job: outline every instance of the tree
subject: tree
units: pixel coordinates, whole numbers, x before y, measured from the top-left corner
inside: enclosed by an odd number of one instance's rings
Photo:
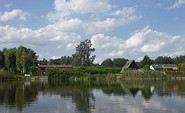
[[[37,62],[37,58],[39,57],[37,57],[35,52],[32,50],[22,46],[19,46],[16,50],[16,60],[17,70],[21,72],[22,73],[28,72],[30,71],[30,67],[33,66],[38,65],[36,64]]]
[[[158,57],[153,61],[157,64],[172,64],[173,63],[173,59],[170,57],[165,56],[163,57],[164,56],[160,56]]]
[[[180,55],[181,56],[177,56],[177,57],[173,59],[175,64],[184,63],[185,61],[185,54],[184,56]]]
[[[12,48],[14,49],[5,50],[4,54],[5,58],[5,67],[8,71],[13,72],[17,71],[16,70],[16,57],[15,52],[16,54],[16,48]]]
[[[183,63],[181,63],[178,65],[180,69],[180,73],[181,72],[185,74],[185,62]]]
[[[148,55],[145,55],[143,59],[140,63],[141,68],[142,68],[146,65],[151,65],[153,62]]]
[[[108,58],[102,62],[101,65],[104,66],[109,67],[113,67],[113,61],[109,58]]]
[[[113,61],[113,66],[116,67],[123,67],[124,65],[128,60],[129,59],[121,58],[115,58]]]
[[[77,45],[76,49],[76,53],[73,55],[74,61],[75,59],[75,64],[78,64],[78,62],[80,66],[87,66],[92,65],[93,62],[95,58],[95,55],[91,56],[91,53],[95,51],[95,48],[91,48],[92,45],[91,40],[87,39],[88,40],[85,40],[79,43],[81,44]]]
[[[47,65],[48,63],[47,59],[44,58],[38,62],[40,66],[41,65]]]
[[[5,62],[4,53],[3,51],[0,51],[0,68],[4,67],[5,64],[3,63]]]

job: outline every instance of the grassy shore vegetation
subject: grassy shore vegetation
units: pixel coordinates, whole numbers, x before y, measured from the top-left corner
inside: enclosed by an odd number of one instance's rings
[[[165,72],[154,71],[141,69],[142,70],[132,70],[126,69],[124,72],[120,73],[121,69],[122,68],[117,68],[103,67],[99,66],[101,67],[75,67],[72,69],[68,70],[64,70],[48,68],[46,70],[46,75],[49,76],[49,79],[61,79],[68,80],[72,79],[77,80],[99,80],[103,81],[109,79],[129,79],[168,79],[172,76],[167,75]]]
[[[162,56],[160,56],[153,60],[148,56],[146,54],[140,62],[136,62],[140,69],[141,70],[126,70],[122,73],[120,73],[121,69],[123,66],[128,60],[129,59],[121,58],[113,58],[115,59],[109,58],[105,59],[101,64],[94,64],[93,61],[94,61],[96,57],[95,55],[90,55],[96,50],[92,46],[91,40],[88,39],[81,42],[77,45],[75,49],[76,49],[75,53],[70,56],[61,56],[61,58],[53,59],[51,59],[48,61],[45,59],[39,61],[38,58],[37,54],[32,49],[24,47],[25,46],[20,46],[16,48],[8,48],[10,49],[5,48],[2,50],[0,50],[0,79],[4,79],[17,78],[23,77],[24,79],[24,73],[28,73],[32,76],[36,76],[40,75],[41,70],[39,70],[38,65],[38,64],[43,65],[73,65],[73,69],[68,70],[52,69],[46,69],[46,75],[51,79],[59,78],[64,79],[74,79],[93,80],[98,79],[96,80],[113,79],[131,79],[135,78],[138,79],[153,78],[157,79],[162,78],[169,78],[169,76],[177,75],[182,74],[180,75],[185,75],[185,55],[183,56],[178,56],[174,58]],[[177,72],[163,72],[153,71],[149,70],[149,65],[151,65],[152,64],[177,64],[181,70]]]
[[[91,66],[89,67],[75,67],[71,69],[67,70],[62,70],[58,69],[48,68],[46,70],[46,76],[48,76],[50,80],[51,79],[67,79],[84,80],[98,80],[102,79],[100,80],[111,79],[116,78],[116,73],[119,73],[121,69],[121,68],[104,67],[100,66]]]

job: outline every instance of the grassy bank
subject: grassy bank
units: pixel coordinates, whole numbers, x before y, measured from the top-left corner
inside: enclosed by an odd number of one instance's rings
[[[109,80],[115,79],[113,80],[121,79],[119,80],[128,79],[170,79],[171,76],[166,74],[165,72],[154,71],[146,70],[125,70],[124,72],[120,73],[120,69],[110,68],[102,67],[98,68],[88,67],[85,67],[81,68],[76,68],[69,70],[50,69],[48,69],[47,68],[46,73],[49,77],[49,79],[55,79],[72,80],[96,80],[101,81],[111,79]]]
[[[32,80],[48,80],[48,77],[46,76],[24,76],[16,73],[12,73],[2,70],[0,70],[0,80],[29,80],[27,79]]]

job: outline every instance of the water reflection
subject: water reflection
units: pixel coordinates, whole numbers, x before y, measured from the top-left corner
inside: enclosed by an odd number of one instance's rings
[[[11,109],[16,109],[23,112],[30,111],[34,112],[34,107],[37,106],[38,111],[41,102],[42,98],[46,97],[45,98],[48,103],[47,109],[43,109],[40,111],[46,112],[50,112],[46,110],[49,109],[59,109],[59,112],[63,112],[60,110],[64,110],[64,105],[56,108],[53,106],[58,104],[54,102],[50,99],[53,99],[52,95],[60,96],[61,100],[59,100],[63,102],[59,103],[74,106],[70,112],[88,113],[95,112],[99,112],[99,110],[106,111],[110,106],[113,108],[106,112],[111,112],[111,110],[119,110],[116,112],[135,112],[131,110],[136,110],[136,112],[151,112],[150,110],[160,109],[164,111],[156,111],[159,112],[168,112],[167,108],[170,108],[172,101],[170,101],[172,96],[178,98],[172,102],[178,100],[177,104],[178,103],[185,104],[184,98],[185,94],[185,81],[137,81],[139,80],[133,81],[104,81],[100,82],[90,81],[83,82],[67,81],[57,81],[39,82],[33,81],[35,82],[27,81],[0,81],[0,109],[5,107]],[[159,100],[161,103],[162,99],[165,103],[169,103],[169,105],[160,105]],[[137,106],[134,108],[129,108],[131,107],[128,103]],[[183,109],[183,106],[178,107],[179,111]],[[69,108],[65,108],[67,113],[69,112]],[[68,99],[64,101],[62,101],[63,99]],[[165,98],[169,98],[166,101]],[[135,102],[132,103],[133,99]]]
[[[14,106],[18,108],[20,110],[26,105],[24,104],[29,104],[34,101],[35,101],[38,93],[38,88],[39,88],[37,83],[35,83],[29,84],[28,82],[20,81],[1,81],[0,84],[0,104],[3,105],[8,105],[10,107],[14,107]]]

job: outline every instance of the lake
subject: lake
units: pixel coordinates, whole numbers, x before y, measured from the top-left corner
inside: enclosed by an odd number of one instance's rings
[[[156,81],[148,80],[144,80],[110,81],[87,81],[83,82],[69,81],[32,81],[29,80],[25,81],[0,81],[0,113],[183,113],[185,106],[185,81],[177,80],[179,81],[172,81],[160,80]]]

